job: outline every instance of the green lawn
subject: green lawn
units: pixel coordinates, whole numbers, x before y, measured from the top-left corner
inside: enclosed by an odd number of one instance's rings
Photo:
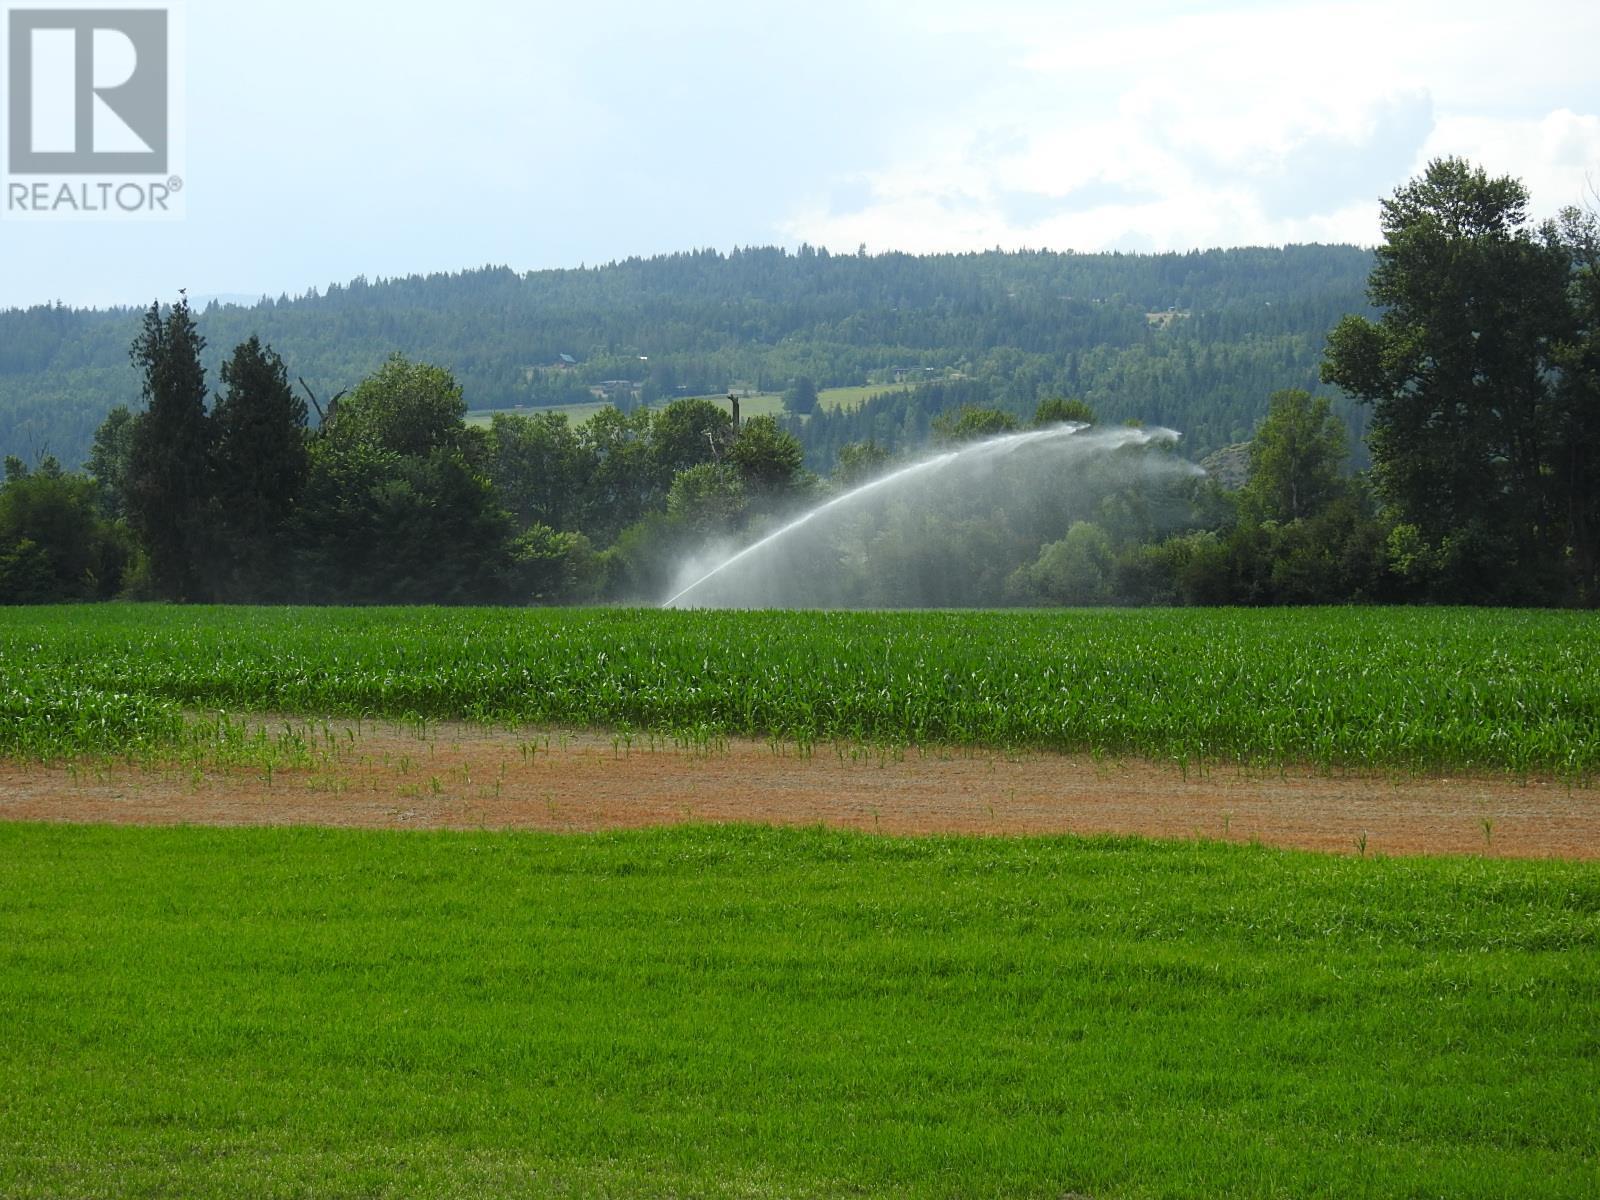
[[[6,1197],[821,1196],[1304,1196],[1593,1197],[1600,1188],[1600,868],[1568,863],[1336,858],[1224,845],[1105,840],[894,840],[827,832],[689,828],[599,837],[280,830],[129,829],[0,825],[0,1194]]]

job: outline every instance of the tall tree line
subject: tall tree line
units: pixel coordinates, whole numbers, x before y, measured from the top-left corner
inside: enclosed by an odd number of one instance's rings
[[[715,508],[718,529],[731,534],[766,512],[800,500],[811,486],[799,442],[769,416],[736,427],[727,409],[700,398],[672,402],[660,411],[607,409],[578,426],[559,413],[497,417],[488,428],[467,425],[463,390],[450,371],[395,355],[354,388],[316,405],[321,419],[314,426],[280,356],[255,335],[236,346],[221,367],[222,390],[208,396],[203,340],[188,302],[149,308],[130,352],[143,386],[141,407],[114,409],[96,433],[87,476],[68,473],[48,457],[32,468],[13,456],[0,495],[0,602],[25,603],[129,596],[182,602],[511,603],[593,598],[618,590],[644,599]],[[710,471],[724,494],[715,499],[695,485]]]
[[[220,392],[208,394],[206,341],[195,313],[183,302],[145,311],[131,349],[143,403],[113,410],[94,434],[87,476],[9,458],[0,499],[0,600],[96,599],[122,594],[179,600],[490,603],[598,599],[659,600],[688,554],[709,544],[747,542],[796,510],[861,482],[932,441],[957,443],[1034,423],[1115,421],[1085,388],[1058,387],[1011,351],[1012,376],[954,375],[916,387],[887,390],[850,413],[816,407],[811,375],[790,379],[791,416],[737,422],[723,404],[692,398],[570,421],[564,413],[497,414],[487,426],[468,425],[465,387],[447,370],[394,354],[311,415],[279,354],[253,334],[220,359]],[[1345,314],[1324,340],[1320,372],[1348,398],[1316,394],[1286,357],[1249,443],[1214,455],[1215,478],[1134,469],[1125,481],[1056,504],[1046,492],[963,512],[955,496],[921,510],[901,506],[883,528],[858,527],[819,560],[859,566],[860,603],[1294,603],[1410,600],[1594,605],[1600,588],[1600,227],[1591,213],[1533,225],[1523,185],[1447,158],[1398,190],[1381,210],[1385,239],[1369,276],[1371,315]],[[1202,379],[1225,371],[1213,349],[1172,343],[1143,359]],[[1370,420],[1371,470],[1351,474],[1350,411]],[[716,278],[721,259],[692,256],[674,267]],[[1093,348],[1069,354],[1064,375],[1079,378]],[[951,301],[983,310],[982,288]],[[604,292],[611,278],[600,272],[579,282]],[[827,273],[814,251],[797,269]]]
[[[1437,160],[1382,205],[1383,244],[1369,285],[1380,318],[1346,317],[1330,335],[1324,376],[1373,409],[1371,441],[1377,489],[1400,523],[1395,532],[1416,581],[1438,595],[1471,600],[1526,602],[1565,597],[1592,604],[1597,596],[1600,524],[1600,230],[1593,215],[1569,208],[1560,219],[1535,227],[1528,217],[1528,192],[1515,178],[1494,178],[1461,159]]]

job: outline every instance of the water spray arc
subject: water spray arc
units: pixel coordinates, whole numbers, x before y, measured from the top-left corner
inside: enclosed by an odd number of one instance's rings
[[[957,457],[954,451],[903,468],[891,474],[870,482],[818,506],[773,533],[729,557],[663,603],[662,608],[672,608],[687,595],[718,575],[831,510],[853,502],[866,495],[894,484],[910,476],[936,468]]]
[[[1123,461],[1114,453],[1126,447],[1175,442],[1179,435],[1167,429],[1126,427],[1094,428],[1074,422],[993,437],[909,464],[822,503],[750,545],[722,557],[685,565],[677,588],[661,607],[847,607],[880,604],[841,592],[837,599],[826,599],[837,580],[830,574],[841,564],[836,552],[818,553],[818,546],[838,546],[839,532],[863,518],[878,520],[898,506],[928,527],[929,512],[952,514],[965,502],[1008,509],[1048,494],[1061,500],[1063,486],[1080,499],[1094,499],[1133,479],[1199,473],[1199,469],[1170,455],[1145,456]],[[1061,516],[1060,509],[1045,512],[1045,524]],[[912,599],[912,608],[938,602]]]
[[[1087,427],[1074,422],[1048,428],[998,436],[917,462],[855,488],[818,506],[769,535],[720,562],[664,602],[662,608],[673,608],[707,582],[826,514],[853,505],[877,492],[891,489],[915,477],[935,472],[956,461],[993,457],[1032,443],[1071,437]]]

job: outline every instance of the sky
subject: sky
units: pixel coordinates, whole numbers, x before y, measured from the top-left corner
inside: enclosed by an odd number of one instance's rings
[[[184,7],[184,220],[0,223],[0,306],[141,304],[190,295],[293,295],[334,282],[502,264],[524,271],[707,247],[809,243],[839,252],[1016,249],[1152,251],[1301,242],[1378,242],[1378,202],[1435,158],[1454,154],[1525,181],[1539,217],[1585,201],[1600,208],[1600,4],[1551,0],[1348,3],[863,0],[835,3],[565,1],[188,0]]]

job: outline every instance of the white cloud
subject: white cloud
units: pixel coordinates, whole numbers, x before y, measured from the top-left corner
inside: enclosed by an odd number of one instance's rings
[[[1513,120],[1488,117],[1448,117],[1439,122],[1418,156],[1417,170],[1432,159],[1450,155],[1466,157],[1492,174],[1518,176],[1529,188],[1535,213],[1548,214],[1567,205],[1594,204],[1600,184],[1600,115],[1582,115],[1563,108],[1536,119]]]
[[[457,0],[445,19],[419,0],[399,0],[374,24],[367,6],[281,0],[273,5],[191,4],[188,138],[193,189],[188,221],[150,225],[0,225],[0,304],[50,299],[139,301],[176,291],[291,292],[333,279],[501,262],[529,268],[772,239],[915,250],[1009,246],[1165,248],[1312,240],[1376,241],[1378,202],[1436,154],[1459,153],[1527,180],[1541,215],[1582,196],[1589,172],[1600,178],[1599,4],[1562,0],[1164,0],[832,0],[752,4],[745,0],[589,0],[579,5],[528,4],[525,0]]]
[[[1200,14],[1181,8],[1156,17],[1098,9],[1087,21],[1074,7],[1001,1],[990,9],[939,4],[924,16],[930,27],[959,35],[1005,64],[992,86],[970,98],[957,119],[905,137],[894,157],[855,179],[867,202],[840,208],[815,199],[797,208],[780,227],[790,238],[842,248],[971,249],[1001,245],[1088,249],[1130,247],[1164,248],[1312,240],[1372,242],[1378,238],[1377,202],[1437,154],[1462,153],[1496,172],[1522,176],[1545,212],[1579,199],[1586,175],[1600,175],[1600,99],[1586,49],[1600,39],[1600,16],[1557,3],[1526,3],[1510,23],[1503,7],[1474,2],[1242,4]]]

